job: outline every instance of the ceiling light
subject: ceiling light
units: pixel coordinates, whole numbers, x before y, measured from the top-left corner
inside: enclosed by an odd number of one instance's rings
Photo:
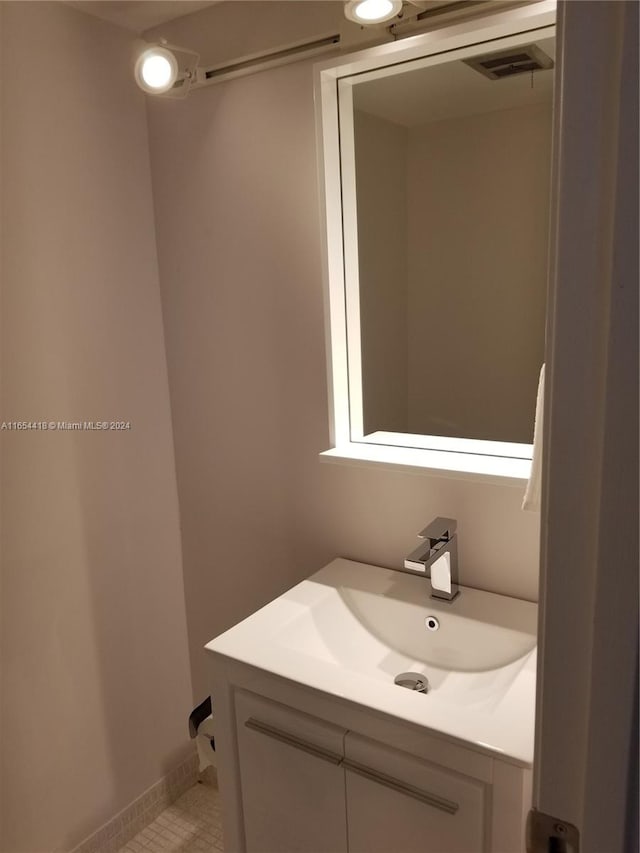
[[[146,92],[156,94],[167,92],[174,86],[178,76],[178,63],[173,53],[164,46],[151,46],[139,55],[135,65],[135,79],[139,86]]]
[[[381,23],[389,20],[398,15],[402,8],[402,0],[349,0],[345,4],[345,16],[350,20],[361,25],[368,25]]]

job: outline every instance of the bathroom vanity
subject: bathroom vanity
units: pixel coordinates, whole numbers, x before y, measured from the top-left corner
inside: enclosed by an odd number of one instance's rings
[[[524,849],[524,821],[529,808],[534,736],[536,605],[464,587],[453,602],[432,600],[425,579],[339,558],[207,645],[211,662],[219,778],[223,806],[225,850],[252,853],[337,853],[354,850],[363,853],[516,853]],[[404,688],[398,682],[428,686],[427,693]]]

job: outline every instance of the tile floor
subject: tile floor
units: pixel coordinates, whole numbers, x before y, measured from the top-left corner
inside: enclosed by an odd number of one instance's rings
[[[198,783],[186,791],[182,796],[166,809],[148,826],[122,847],[119,853],[217,853],[224,850],[223,845],[218,788],[208,783]]]

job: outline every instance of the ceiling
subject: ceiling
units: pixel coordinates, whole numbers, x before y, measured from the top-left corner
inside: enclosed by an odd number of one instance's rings
[[[200,10],[213,5],[222,0],[67,0],[68,5],[72,6],[84,12],[122,27],[138,34],[174,19]]]
[[[356,83],[353,88],[355,108],[405,127],[414,127],[432,122],[540,103],[551,103],[553,91],[553,70],[535,71],[532,86],[531,75],[523,74],[495,81],[488,79],[461,61],[452,61]],[[535,44],[551,57],[555,58],[555,38],[536,39]]]

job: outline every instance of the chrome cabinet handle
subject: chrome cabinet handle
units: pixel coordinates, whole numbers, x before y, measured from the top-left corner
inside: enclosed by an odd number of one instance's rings
[[[346,758],[342,761],[344,768],[372,781],[414,798],[428,805],[452,815],[459,811],[459,804],[420,789],[379,772]]]
[[[342,755],[337,754],[303,740],[272,726],[254,718],[250,718],[245,721],[245,726],[250,729],[308,753],[314,756],[337,766],[341,764],[343,759]]]

